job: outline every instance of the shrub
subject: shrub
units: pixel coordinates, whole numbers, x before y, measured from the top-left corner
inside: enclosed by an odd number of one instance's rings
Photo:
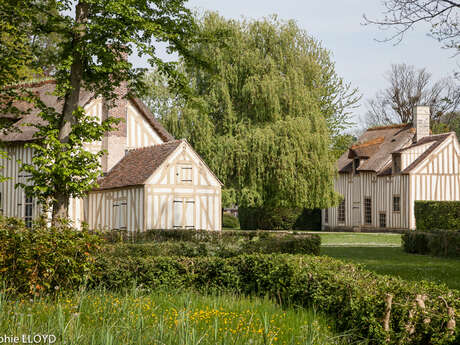
[[[438,230],[460,230],[460,201],[415,201],[415,209],[416,227],[418,231],[430,232]]]
[[[239,240],[225,240],[218,242],[192,242],[174,241],[160,242],[138,243],[119,243],[108,247],[108,254],[118,256],[134,256],[138,257],[155,256],[175,256],[196,257],[211,256],[227,258],[247,253],[266,253],[264,254],[274,253],[311,254],[319,255],[321,242],[319,236],[315,235],[305,235],[301,236],[286,234],[273,234],[259,233],[266,236],[256,236],[248,239],[233,237]]]
[[[240,226],[238,218],[228,213],[224,213],[222,219],[222,226],[223,228],[236,229],[240,228]]]
[[[459,320],[456,311],[460,310],[460,291],[448,290],[446,286],[425,282],[408,282],[396,277],[381,276],[365,270],[358,266],[326,257],[279,255],[245,255],[227,259],[206,257],[202,258],[158,257],[119,257],[101,256],[98,262],[98,269],[92,284],[110,289],[128,287],[136,284],[148,289],[154,289],[174,287],[192,288],[201,291],[229,291],[257,296],[269,296],[283,303],[294,303],[300,306],[314,306],[318,309],[335,317],[338,330],[343,331],[353,330],[354,337],[368,339],[370,344],[458,344],[460,330],[454,326]]]
[[[47,227],[43,222],[35,224],[32,229],[26,228],[23,222],[13,218],[0,217],[0,272],[2,272],[0,279],[1,283],[5,284],[7,289],[15,293],[39,294],[54,291],[58,289],[64,290],[79,287],[92,272],[94,268],[94,253],[99,250],[101,241],[98,236],[90,234],[86,231],[77,231],[66,225],[61,225],[57,227]]]
[[[248,208],[240,207],[238,211],[239,220],[242,229],[251,230],[261,229],[264,230],[287,230],[298,229],[321,230],[321,210],[312,210],[297,208]]]
[[[412,231],[404,234],[402,238],[404,250],[409,253],[424,254],[428,254],[438,256],[443,256],[460,257],[460,232],[454,231],[442,231],[431,233],[425,233],[418,231]]]

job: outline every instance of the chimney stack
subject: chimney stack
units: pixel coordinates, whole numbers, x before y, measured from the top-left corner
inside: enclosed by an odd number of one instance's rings
[[[415,141],[417,142],[422,138],[430,135],[430,106],[415,106],[413,112],[413,125],[416,131]]]

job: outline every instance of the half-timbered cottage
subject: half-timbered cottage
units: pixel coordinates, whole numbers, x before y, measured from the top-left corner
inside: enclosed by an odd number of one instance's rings
[[[101,160],[103,176],[98,182],[98,187],[90,191],[87,197],[82,199],[70,199],[69,204],[69,216],[76,226],[80,226],[81,222],[89,223],[90,228],[119,229],[131,231],[141,231],[158,228],[165,229],[179,228],[215,230],[221,230],[221,183],[186,140],[177,140],[157,121],[149,110],[139,99],[132,97],[122,97],[127,91],[121,87],[116,91],[120,96],[115,105],[109,109],[102,98],[96,98],[86,90],[81,93],[79,105],[83,107],[87,113],[102,120],[110,116],[122,119],[116,130],[106,134],[100,142],[87,143],[86,149],[93,152],[104,149],[106,153]],[[2,159],[0,166],[4,167],[0,173],[9,179],[0,185],[0,210],[4,215],[23,218],[28,224],[41,213],[41,209],[36,200],[26,196],[22,188],[15,188],[16,183],[28,181],[27,176],[19,172],[18,160],[27,163],[31,162],[33,151],[24,144],[35,140],[36,127],[29,125],[42,121],[38,114],[38,110],[33,109],[23,116],[16,118],[8,114],[0,115],[6,121],[11,121],[14,130],[0,136],[9,159]],[[52,94],[55,86],[54,81],[43,81],[29,86],[41,99],[47,105],[62,110],[62,103]],[[24,108],[24,104],[18,104],[18,108]]]
[[[350,149],[342,155],[337,162],[338,174],[335,185],[336,191],[342,195],[343,199],[339,205],[322,211],[322,229],[382,230],[389,229],[415,229],[414,204],[415,200],[460,200],[460,148],[458,140],[454,132],[430,136],[430,108],[425,106],[414,107],[414,125],[394,125],[368,129]]]

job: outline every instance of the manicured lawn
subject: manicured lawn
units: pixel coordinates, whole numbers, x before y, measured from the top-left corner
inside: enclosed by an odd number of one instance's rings
[[[334,323],[311,310],[303,309],[282,308],[269,300],[229,295],[217,296],[204,296],[193,293],[165,293],[143,294],[135,290],[127,294],[121,294],[106,292],[92,292],[63,297],[57,300],[47,298],[35,299],[11,300],[0,294],[0,335],[49,334],[56,336],[56,344],[112,344],[209,345],[283,344],[287,345],[302,344],[342,344],[347,337],[335,335],[332,328]]]
[[[460,289],[460,259],[453,259],[411,254],[405,253],[400,246],[401,236],[398,234],[374,234],[352,233],[321,233],[322,243],[321,254],[344,260],[361,264],[368,269],[380,274],[386,274],[398,276],[407,280],[427,280],[446,284],[451,288]]]
[[[339,232],[337,233],[322,233],[320,234],[323,246],[367,246],[365,247],[374,246],[382,246],[389,247],[387,246],[400,247],[401,245],[401,234],[375,233],[355,233]]]

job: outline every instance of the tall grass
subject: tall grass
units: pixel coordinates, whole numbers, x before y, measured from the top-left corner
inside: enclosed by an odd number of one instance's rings
[[[144,294],[134,289],[128,293],[115,293],[100,291],[85,292],[53,298],[49,297],[15,300],[0,294],[0,334],[20,336],[24,334],[52,334],[56,336],[58,344],[98,344],[110,345],[121,344],[196,345],[236,345],[301,344],[306,345],[341,344],[346,342],[346,337],[335,335],[329,320],[311,310],[290,308],[282,309],[268,299],[260,299],[229,295],[213,296],[204,296],[189,292]]]

